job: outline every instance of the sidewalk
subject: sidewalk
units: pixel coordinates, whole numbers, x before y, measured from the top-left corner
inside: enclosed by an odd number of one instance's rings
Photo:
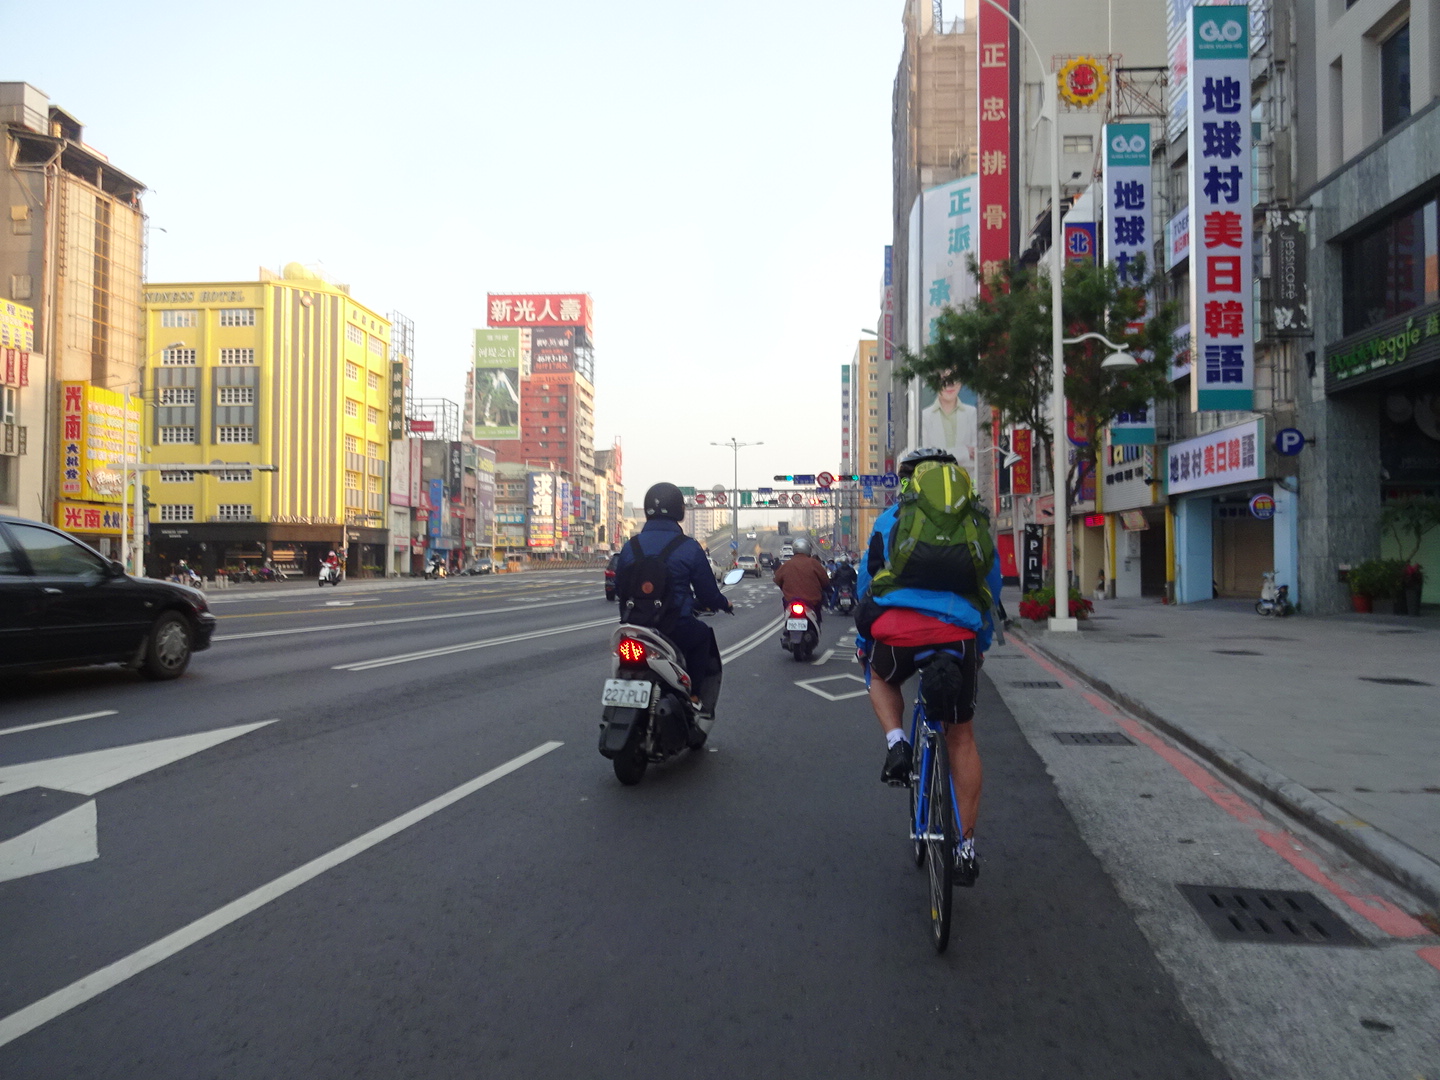
[[[1371,616],[1264,618],[1254,613],[1253,602],[1219,601],[1172,607],[1147,599],[1095,601],[1095,612],[1077,634],[1052,634],[1037,624],[1017,620],[1019,636],[1169,734],[1226,773],[1296,816],[1364,863],[1440,906],[1440,617]],[[1377,682],[1372,679],[1409,679],[1422,685]]]

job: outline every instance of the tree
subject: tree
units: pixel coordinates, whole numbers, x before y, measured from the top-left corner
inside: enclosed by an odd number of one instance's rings
[[[1007,263],[990,281],[989,295],[977,297],[957,309],[947,307],[936,321],[934,340],[917,355],[906,352],[898,377],[918,377],[937,392],[941,386],[958,380],[1000,413],[1003,423],[1030,427],[1050,458],[1055,434],[1052,429],[1051,298],[1048,273]],[[1085,456],[1093,463],[1099,451],[1098,430],[1121,415],[1174,396],[1169,374],[1179,309],[1176,303],[1153,305],[1149,319],[1141,323],[1158,280],[1146,280],[1143,260],[1136,260],[1137,284],[1121,283],[1113,266],[1069,266],[1062,277],[1064,336],[1068,338],[1096,330],[1140,359],[1138,368],[1102,369],[1100,364],[1111,351],[1097,340],[1066,347],[1065,394],[1075,416],[1094,430]],[[969,271],[979,281],[978,267],[972,258]]]
[[[1429,532],[1440,527],[1440,500],[1432,498],[1411,497],[1386,504],[1382,510],[1381,525],[1394,539],[1405,563],[1413,563]]]

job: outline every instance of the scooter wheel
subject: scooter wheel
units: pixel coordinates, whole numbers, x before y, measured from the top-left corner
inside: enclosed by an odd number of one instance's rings
[[[637,746],[611,760],[616,778],[625,786],[634,786],[641,782],[648,764],[648,760],[642,747]]]
[[[1266,607],[1263,601],[1256,603],[1255,608],[1258,615],[1267,616],[1271,613]]]

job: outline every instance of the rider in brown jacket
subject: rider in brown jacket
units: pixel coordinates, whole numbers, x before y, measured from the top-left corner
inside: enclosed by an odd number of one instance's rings
[[[792,558],[777,568],[774,574],[774,583],[781,589],[784,602],[794,599],[802,600],[819,615],[822,609],[826,589],[830,583],[830,578],[822,562],[812,554],[812,544],[808,538],[801,537],[794,540]]]

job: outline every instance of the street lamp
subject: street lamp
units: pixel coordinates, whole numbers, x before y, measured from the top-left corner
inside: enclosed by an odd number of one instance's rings
[[[1070,345],[1079,343],[1089,339],[1100,341],[1114,351],[1101,363],[1100,368],[1113,370],[1139,367],[1139,361],[1121,345],[1111,341],[1103,334],[1096,332],[1087,332],[1076,337],[1063,339],[1063,344]]]
[[[981,454],[991,452],[1000,452],[1003,450],[1005,455],[1002,461],[1002,468],[1008,469],[1024,460],[1022,456],[1010,449],[997,445],[978,449],[977,453]]]
[[[728,447],[732,449],[734,466],[734,486],[732,490],[734,501],[733,508],[733,537],[734,557],[738,559],[738,517],[740,506],[740,500],[738,484],[738,449],[746,447],[763,445],[763,441],[751,443],[741,443],[733,437],[727,442],[713,442],[709,445]]]

